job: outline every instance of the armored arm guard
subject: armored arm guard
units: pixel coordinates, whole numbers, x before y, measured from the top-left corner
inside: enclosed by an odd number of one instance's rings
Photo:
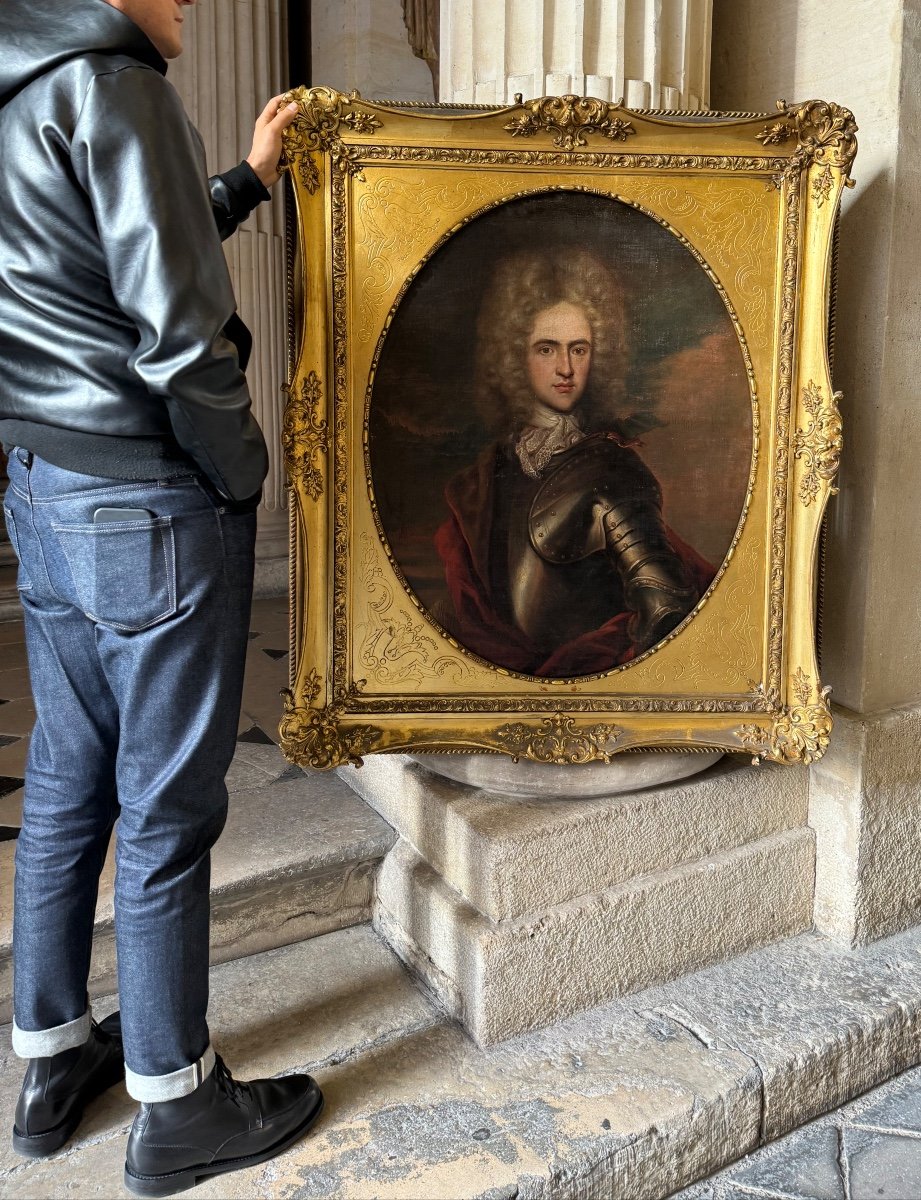
[[[607,552],[619,571],[626,603],[633,613],[630,632],[640,652],[657,643],[687,615],[697,598],[681,559],[667,538],[661,510],[661,492],[653,475],[635,452],[621,445],[618,438],[603,433],[588,438],[559,456],[559,464],[544,482],[532,504],[529,525],[532,547],[548,562],[572,563],[599,552]]]
[[[634,611],[632,635],[639,649],[644,651],[667,635],[690,611],[696,598],[681,560],[668,540],[659,507],[648,502],[627,501],[609,508],[602,518],[608,552],[612,555],[622,579],[626,601]]]

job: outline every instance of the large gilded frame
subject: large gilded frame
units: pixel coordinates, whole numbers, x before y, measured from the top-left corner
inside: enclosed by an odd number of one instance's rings
[[[779,103],[775,114],[637,112],[588,97],[545,97],[497,110],[376,103],[321,87],[291,92],[301,110],[285,141],[298,218],[289,289],[298,309],[291,324],[291,366],[283,438],[292,495],[292,674],[281,725],[282,749],[296,763],[322,769],[354,762],[373,752],[494,752],[553,764],[609,761],[614,753],[641,749],[726,750],[784,763],[811,763],[825,752],[833,723],[816,656],[816,580],[823,512],[834,488],[842,444],[841,420],[828,365],[835,220],[856,150],[854,116],[833,102]],[[649,655],[599,678],[537,681],[484,665],[443,635],[403,586],[375,525],[366,456],[367,402],[373,361],[402,287],[441,239],[489,202],[550,187],[590,188],[643,207],[693,249],[737,315],[753,403],[755,450],[746,511],[718,585],[691,621]],[[387,206],[364,204],[384,178],[396,186],[398,201]]]

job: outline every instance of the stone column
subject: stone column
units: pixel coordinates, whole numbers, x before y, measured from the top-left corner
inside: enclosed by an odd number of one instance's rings
[[[765,6],[757,0],[736,0],[718,7],[714,25],[713,92],[715,107],[764,109],[777,98],[834,100],[852,109],[860,128],[855,191],[845,193],[841,226],[834,378],[844,393],[845,443],[839,494],[830,511],[822,646],[823,676],[839,702],[831,750],[812,772],[810,808],[818,839],[816,923],[819,930],[848,942],[864,942],[916,924],[921,918],[921,601],[921,419],[917,382],[921,368],[921,321],[915,265],[921,245],[921,0],[853,0],[833,8],[788,0]]]
[[[622,100],[632,108],[698,109],[708,107],[711,0],[442,0],[440,100],[496,104],[511,103],[517,92],[527,98],[570,93],[595,96],[608,101]]]
[[[187,8],[186,50],[170,68],[169,78],[176,87],[205,142],[210,171],[225,170],[239,162],[251,147],[254,120],[267,101],[287,87],[286,4],[281,0],[236,0]],[[247,373],[257,418],[263,430],[270,450],[270,468],[259,513],[256,595],[282,595],[287,585],[287,501],[280,445],[283,404],[281,388],[286,378],[284,208],[282,187],[275,188],[271,202],[264,203],[225,246],[241,315],[254,334],[254,353]]]

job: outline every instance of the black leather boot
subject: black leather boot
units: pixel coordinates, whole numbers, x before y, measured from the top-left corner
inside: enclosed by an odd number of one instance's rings
[[[92,1022],[89,1039],[82,1046],[47,1057],[30,1059],[16,1109],[12,1143],[15,1150],[26,1157],[39,1158],[53,1154],[63,1146],[77,1129],[88,1103],[125,1078],[119,1012],[98,1023]]]
[[[175,1100],[143,1105],[134,1121],[128,1143],[124,1180],[127,1190],[142,1197],[164,1197],[193,1187],[208,1177],[253,1166],[274,1157],[300,1138],[318,1118],[323,1108],[323,1096],[315,1081],[306,1074],[243,1083],[235,1081],[219,1056],[214,1068],[206,1080],[190,1094]]]

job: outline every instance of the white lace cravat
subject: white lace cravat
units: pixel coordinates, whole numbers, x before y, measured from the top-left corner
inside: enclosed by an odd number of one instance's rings
[[[568,449],[584,439],[585,435],[575,417],[540,406],[534,412],[529,422],[522,430],[515,445],[515,451],[525,474],[532,478],[539,478],[554,455]]]

